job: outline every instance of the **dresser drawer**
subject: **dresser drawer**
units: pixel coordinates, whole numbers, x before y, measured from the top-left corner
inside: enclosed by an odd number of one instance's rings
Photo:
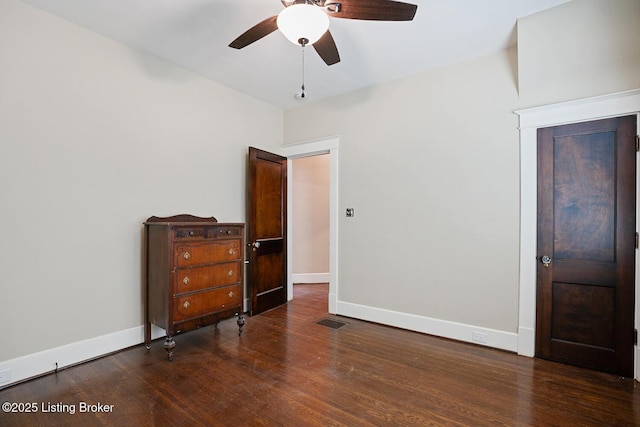
[[[242,303],[242,292],[241,285],[233,285],[227,287],[215,289],[199,293],[181,296],[174,298],[173,302],[174,306],[174,321],[184,320],[208,314],[237,306],[240,310]]]
[[[176,245],[174,253],[176,267],[182,267],[221,262],[240,260],[241,252],[241,242],[238,238],[237,240],[222,240],[203,243],[184,243]]]
[[[207,228],[206,233],[206,238],[215,238],[236,237],[240,237],[242,234],[242,228],[237,226],[218,226],[214,227]]]
[[[177,239],[189,239],[200,238],[198,239],[207,238],[218,238],[241,237],[243,228],[242,227],[230,225],[226,226],[220,225],[222,226],[205,226],[183,227],[178,227],[174,229],[175,237]]]
[[[174,295],[203,289],[211,287],[216,287],[223,286],[235,283],[241,280],[240,267],[240,261],[220,264],[205,267],[181,269],[175,271],[174,278],[173,291]]]
[[[178,239],[200,238],[200,239],[204,237],[206,233],[206,229],[203,227],[191,227],[187,228],[175,228],[175,237]]]

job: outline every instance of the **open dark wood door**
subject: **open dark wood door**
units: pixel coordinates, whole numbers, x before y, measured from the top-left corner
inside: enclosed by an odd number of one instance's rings
[[[286,237],[287,223],[286,209],[287,191],[287,158],[251,147],[249,147],[249,159],[247,231],[247,239],[249,259],[249,265],[247,273],[248,287],[252,299],[251,306],[251,315],[258,314],[287,302],[287,258],[286,251],[287,241]]]
[[[548,128],[538,129],[538,244],[536,356],[543,358],[629,377],[633,375],[634,315],[636,168],[636,116],[630,116]]]

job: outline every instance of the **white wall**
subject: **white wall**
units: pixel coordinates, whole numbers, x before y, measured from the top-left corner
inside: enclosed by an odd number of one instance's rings
[[[151,215],[191,214],[217,217],[219,221],[245,221],[245,155],[250,144],[276,152],[282,141],[283,111],[222,86],[14,0],[0,1],[0,215],[4,227],[0,247],[0,301],[0,322],[3,326],[3,344],[0,348],[0,368],[14,367],[5,361],[45,351],[44,366],[53,369],[55,348],[129,330],[142,341],[143,308],[141,274],[142,222]]]
[[[291,172],[294,177],[291,191],[293,216],[288,220],[293,221],[293,232],[291,237],[293,246],[293,264],[292,268],[294,283],[310,283],[327,281],[329,270],[329,170],[329,155],[326,154],[295,159],[291,161]]]
[[[355,218],[339,217],[339,276],[338,299],[343,302],[513,332],[517,323],[518,233],[518,146],[517,118],[511,112],[518,99],[513,73],[514,49],[476,60],[373,87],[285,112],[285,139],[287,143],[313,139],[328,135],[340,135],[339,197],[341,214],[347,206],[355,208]],[[314,117],[313,121],[298,121],[304,117]]]
[[[521,107],[528,107],[624,91],[640,87],[640,0],[575,0],[562,5],[522,19],[518,22],[518,55]]]
[[[509,50],[285,111],[285,144],[340,134],[339,213],[352,206],[358,214],[352,219],[341,217],[339,228],[338,312],[344,314],[468,341],[516,351],[518,322],[519,222],[519,145],[518,122],[514,109],[640,87],[638,1],[577,0],[522,20],[518,25],[519,48]],[[610,53],[625,52],[626,56]]]

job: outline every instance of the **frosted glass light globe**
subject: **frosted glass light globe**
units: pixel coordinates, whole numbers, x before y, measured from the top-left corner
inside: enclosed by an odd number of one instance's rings
[[[312,44],[319,40],[329,27],[329,18],[323,10],[316,6],[309,4],[296,4],[287,7],[278,15],[277,22],[278,27],[288,40],[297,45],[303,44],[302,40],[307,39],[306,44]]]

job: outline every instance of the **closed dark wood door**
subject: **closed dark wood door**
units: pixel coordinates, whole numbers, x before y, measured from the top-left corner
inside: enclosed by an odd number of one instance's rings
[[[538,129],[538,243],[536,353],[538,357],[626,376],[633,376],[635,242],[636,116],[629,116],[548,128]]]
[[[251,147],[249,151],[248,208],[247,236],[249,260],[248,277],[248,286],[252,297],[251,314],[257,314],[287,302],[287,273],[286,238],[287,220],[286,211],[287,189],[287,158]]]

